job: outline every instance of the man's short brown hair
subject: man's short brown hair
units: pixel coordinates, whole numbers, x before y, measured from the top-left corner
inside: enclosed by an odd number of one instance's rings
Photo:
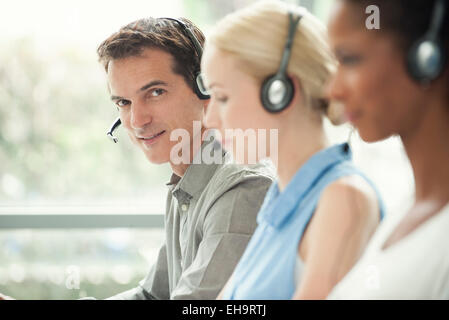
[[[195,49],[194,45],[181,26],[178,22],[169,19],[149,17],[135,21],[123,27],[100,44],[97,50],[99,60],[108,73],[108,66],[110,61],[135,56],[139,56],[143,50],[148,48],[159,49],[172,55],[174,59],[173,72],[182,76],[192,90],[196,74],[200,69],[200,61]],[[194,34],[201,45],[204,45],[204,36],[200,29],[187,19],[181,17],[179,20],[186,24]]]

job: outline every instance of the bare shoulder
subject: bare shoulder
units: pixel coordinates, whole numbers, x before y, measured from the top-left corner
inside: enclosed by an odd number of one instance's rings
[[[378,197],[374,189],[362,176],[352,175],[337,179],[325,187],[321,194],[314,213],[303,239],[299,249],[300,256],[311,266],[308,272],[310,277],[322,277],[322,274],[332,274],[333,280],[326,285],[325,290],[330,290],[334,284],[346,274],[363,253],[369,240],[376,230],[380,220]],[[314,286],[314,280],[308,284]]]
[[[320,202],[330,202],[339,206],[340,207],[347,207],[347,209],[359,211],[359,209],[375,209],[378,213],[379,209],[378,197],[372,186],[362,177],[358,175],[350,175],[337,179],[326,187],[323,191]],[[366,213],[370,213],[365,210],[362,210],[361,214]]]
[[[300,249],[301,256],[306,260],[311,251],[322,250],[326,251],[333,247],[338,248],[342,245],[342,241],[346,243],[344,246],[348,249],[351,246],[357,247],[356,252],[360,253],[365,244],[366,244],[378,226],[380,221],[379,204],[376,193],[369,183],[361,177],[356,175],[351,175],[336,180],[327,186],[323,191],[319,200],[314,214],[305,232],[303,240]]]
[[[337,224],[344,225],[349,223],[354,224],[363,225],[369,229],[375,228],[380,220],[380,208],[378,198],[376,193],[372,186],[362,177],[358,175],[352,175],[340,178],[331,183],[324,189],[319,201],[316,212],[317,217],[321,215],[322,220],[332,221]]]

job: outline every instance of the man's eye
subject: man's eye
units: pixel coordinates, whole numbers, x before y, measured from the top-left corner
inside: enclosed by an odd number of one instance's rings
[[[152,97],[156,97],[162,95],[166,90],[158,88],[153,90],[152,90],[150,94],[151,94]]]
[[[120,99],[122,100],[118,100],[116,103],[117,106],[119,107],[123,107],[129,104],[129,102],[130,101],[126,100]]]

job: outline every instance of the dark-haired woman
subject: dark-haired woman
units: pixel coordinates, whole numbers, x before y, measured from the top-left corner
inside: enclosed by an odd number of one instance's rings
[[[338,70],[329,87],[329,97],[344,104],[346,115],[358,130],[363,140],[370,142],[378,141],[393,135],[399,135],[403,143],[412,166],[415,180],[415,200],[413,206],[404,214],[391,214],[393,221],[385,221],[375,234],[362,258],[330,294],[329,298],[380,299],[449,299],[449,67],[443,56],[448,52],[449,39],[448,2],[444,0],[429,1],[415,0],[338,0],[334,9],[329,24],[331,46],[339,62]],[[369,5],[377,5],[380,21],[380,29],[367,28],[366,19],[377,18],[366,13]]]

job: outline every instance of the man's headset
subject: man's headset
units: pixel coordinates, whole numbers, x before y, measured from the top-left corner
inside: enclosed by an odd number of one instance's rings
[[[180,20],[173,18],[169,18],[165,17],[163,18],[157,18],[163,20],[169,20],[174,21],[180,25],[186,36],[189,38],[195,49],[196,54],[198,57],[199,61],[201,61],[202,53],[203,52],[202,47],[200,43],[189,26]],[[201,75],[201,70],[199,69],[195,71],[195,78],[193,84],[193,90],[200,100],[206,100],[210,98],[210,96],[205,85],[204,84]],[[116,144],[118,140],[114,135],[113,137],[113,132],[121,125],[121,121],[119,116],[113,123],[108,132],[107,131],[107,136]]]
[[[446,9],[446,0],[436,0],[433,11],[429,28],[425,34],[413,44],[408,53],[407,58],[407,70],[412,78],[419,83],[427,84],[436,79],[442,72],[447,58],[444,46],[441,40],[440,33],[444,20]]]
[[[288,12],[289,25],[287,38],[282,57],[281,62],[277,73],[268,77],[263,81],[260,98],[263,106],[268,112],[273,113],[281,112],[283,110],[289,105],[294,95],[294,87],[292,82],[286,73],[291,54],[294,37],[297,27],[302,16],[300,15],[294,16],[292,12]]]

